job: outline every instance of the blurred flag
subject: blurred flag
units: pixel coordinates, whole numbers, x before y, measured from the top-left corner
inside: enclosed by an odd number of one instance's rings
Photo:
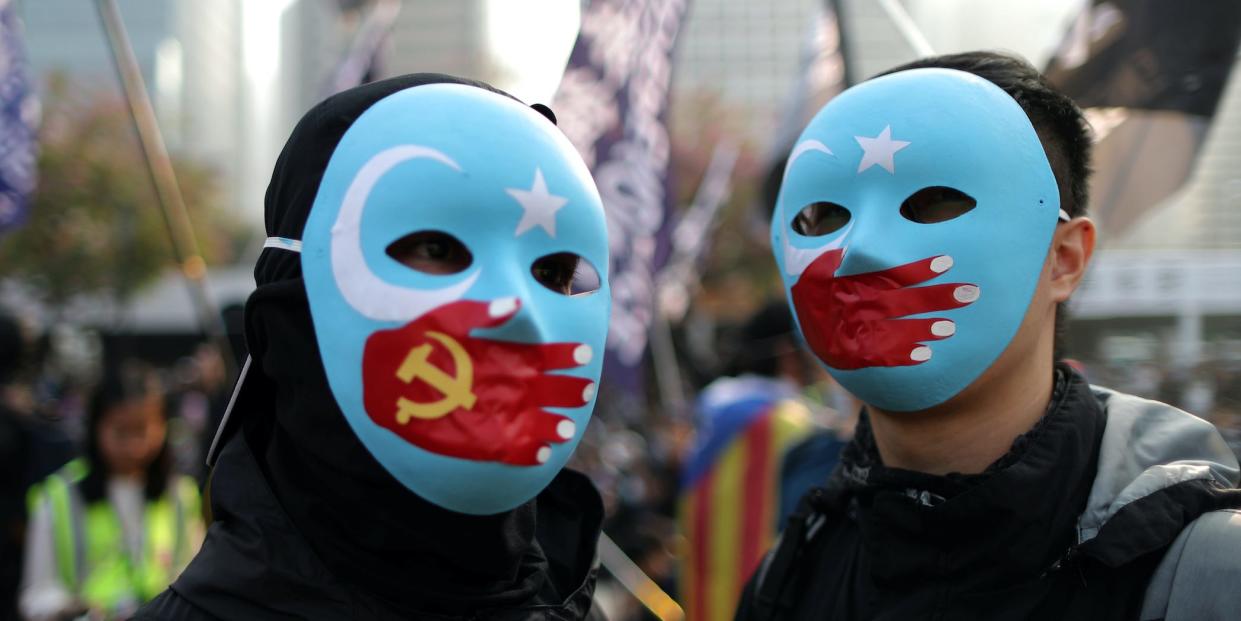
[[[839,18],[839,0],[825,0],[812,23],[800,58],[801,76],[789,98],[771,146],[773,150],[772,161],[782,161],[792,149],[797,138],[809,122],[829,100],[849,86],[850,82]]]
[[[12,228],[24,221],[29,195],[34,188],[36,179],[36,129],[39,111],[38,104],[28,76],[29,67],[22,42],[22,34],[14,6],[10,0],[0,0],[0,232]]]
[[[787,158],[801,132],[829,100],[852,84],[845,52],[845,41],[840,18],[840,0],[824,0],[819,13],[811,24],[801,55],[801,76],[789,98],[769,148],[767,173],[763,181],[760,197],[769,211],[774,209]],[[768,222],[763,221],[759,238],[766,239]]]
[[[672,322],[680,321],[686,314],[692,297],[699,285],[699,272],[714,233],[721,221],[717,216],[730,195],[732,174],[740,155],[740,146],[732,139],[726,138],[717,143],[693,201],[677,221],[671,235],[671,248],[668,261],[659,272],[657,280],[659,309],[664,318]]]
[[[684,548],[681,552],[681,599],[688,621],[731,621],[744,586],[775,539],[778,529],[777,514],[780,503],[780,468],[785,453],[812,429],[808,410],[781,381],[749,375],[738,378],[720,378],[701,393],[697,410],[699,438],[683,475],[679,519]]]
[[[1191,2],[1169,2],[1165,0],[1093,0],[1074,21],[1046,71],[1047,79],[1082,105],[1096,133],[1095,172],[1091,187],[1091,215],[1110,236],[1122,233],[1181,187],[1187,179],[1233,66],[1241,39],[1241,3],[1236,0],[1195,0]]]
[[[374,0],[370,2],[361,2],[357,0],[338,0],[342,11],[363,11],[364,15],[340,64],[336,67],[327,83],[325,95],[331,95],[375,80],[383,76],[382,57],[390,33],[401,10],[401,2],[397,0]]]
[[[596,179],[607,217],[610,241],[613,306],[605,362],[605,376],[611,387],[632,394],[640,390],[640,368],[655,307],[655,273],[667,258],[669,242],[669,178],[670,142],[666,124],[668,96],[672,74],[672,54],[686,8],[686,0],[593,0],[583,9],[581,30],[553,103],[558,123],[582,155]]]

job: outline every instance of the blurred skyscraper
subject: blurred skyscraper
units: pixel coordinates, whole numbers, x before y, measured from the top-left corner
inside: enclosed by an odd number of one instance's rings
[[[78,0],[16,0],[15,4],[24,23],[31,62],[37,75],[57,70],[95,86],[111,86],[116,81],[94,2]],[[148,83],[154,81],[159,47],[172,32],[174,3],[154,0],[118,0],[118,4],[126,19],[126,25],[139,64]]]
[[[436,72],[494,81],[493,69],[487,59],[486,22],[487,1],[483,0],[456,0],[449,2],[438,0],[404,0],[402,10],[393,27],[390,47],[384,61],[386,75],[397,75],[414,72]]]
[[[201,162],[217,170],[229,206],[243,221],[261,222],[263,195],[270,172],[283,141],[300,115],[322,96],[322,86],[344,44],[342,13],[336,3],[325,0],[265,0],[256,3],[239,0],[118,0],[118,5],[170,151]],[[119,85],[93,0],[21,0],[18,5],[25,24],[34,73],[42,80],[54,71],[66,75],[76,87],[120,95]]]
[[[674,110],[683,107],[694,93],[716,95],[725,106],[748,114],[750,136],[761,139],[775,130],[787,98],[799,78],[799,55],[815,16],[825,0],[772,0],[765,2],[746,0],[694,0],[690,5],[675,57],[673,89]]]

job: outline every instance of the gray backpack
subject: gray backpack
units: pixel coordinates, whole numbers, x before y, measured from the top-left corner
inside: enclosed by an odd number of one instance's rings
[[[1231,509],[1205,513],[1184,529],[1170,547],[1152,577],[1147,589],[1140,617],[1141,621],[1241,621],[1241,510]]]

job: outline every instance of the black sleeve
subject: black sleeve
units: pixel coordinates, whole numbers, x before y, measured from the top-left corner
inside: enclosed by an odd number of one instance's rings
[[[750,621],[754,619],[752,608],[752,602],[754,595],[757,572],[748,580],[744,588],[735,614],[734,621]]]
[[[131,621],[224,621],[209,614],[195,606],[169,588],[141,608],[131,617]]]

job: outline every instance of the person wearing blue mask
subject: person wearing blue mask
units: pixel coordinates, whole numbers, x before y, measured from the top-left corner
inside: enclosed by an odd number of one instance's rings
[[[417,74],[367,84],[333,96],[309,111],[295,128],[276,165],[266,198],[267,242],[254,271],[258,287],[246,304],[247,361],[209,458],[215,466],[208,486],[213,517],[202,550],[167,591],[138,613],[145,619],[583,619],[590,615],[603,503],[587,477],[564,468],[592,413],[610,307],[607,234],[601,200],[586,166],[543,105],[528,106],[485,84],[437,74]]]
[[[1212,425],[1172,407],[1091,385],[1058,359],[1062,308],[1086,272],[1097,232],[1086,214],[1090,135],[1081,111],[1021,58],[977,52],[922,59],[855,86],[828,103],[804,130],[788,158],[771,226],[773,251],[804,342],[833,377],[865,405],[855,435],[829,479],[808,493],[746,588],[736,619],[1232,619],[1241,608],[1235,585],[1241,574],[1241,502],[1236,461]]]

